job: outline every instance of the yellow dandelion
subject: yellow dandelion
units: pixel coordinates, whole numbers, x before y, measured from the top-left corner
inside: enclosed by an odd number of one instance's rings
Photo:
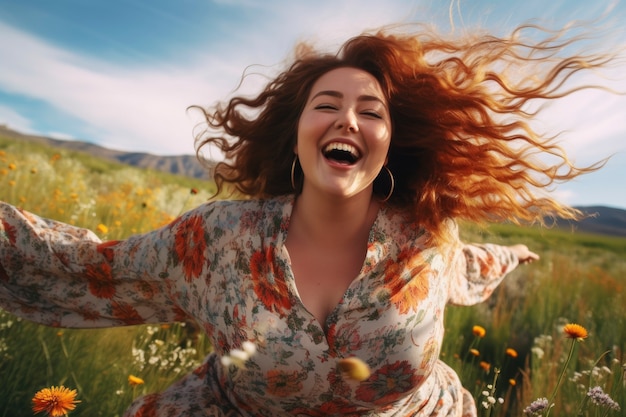
[[[477,337],[482,338],[486,335],[486,331],[482,326],[476,325],[472,327],[472,333]]]
[[[563,330],[567,337],[573,339],[580,341],[588,337],[588,332],[583,326],[576,324],[571,323],[564,326]]]
[[[144,384],[145,383],[144,380],[131,374],[131,375],[128,376],[128,382],[131,386],[135,386]]]
[[[99,233],[104,234],[108,233],[108,228],[107,226],[103,224],[99,224],[96,229]]]
[[[338,361],[338,369],[347,376],[347,377],[356,381],[363,381],[367,379],[371,374],[370,368],[365,362],[358,358],[354,357],[347,358],[343,358]]]
[[[518,356],[518,354],[516,350],[512,348],[508,348],[505,350],[505,354],[513,358],[517,358]]]
[[[478,357],[480,354],[479,350],[474,348],[473,348],[469,350],[469,353],[473,355],[474,356]]]
[[[53,386],[52,387],[39,390],[32,399],[32,408],[34,413],[45,412],[47,413],[49,417],[57,417],[66,416],[67,412],[75,409],[75,404],[81,401],[75,400],[76,394],[76,390],[71,390],[62,386],[57,387]]]

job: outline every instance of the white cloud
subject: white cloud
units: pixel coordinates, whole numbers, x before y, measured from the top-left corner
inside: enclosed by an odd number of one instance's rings
[[[142,149],[149,152],[162,153],[193,153],[191,133],[192,124],[185,110],[191,104],[201,104],[204,97],[224,95],[222,79],[227,78],[230,70],[229,64],[218,59],[211,60],[211,65],[193,69],[171,66],[126,69],[113,64],[82,56],[60,49],[19,30],[0,23],[0,31],[7,42],[0,43],[0,55],[5,63],[0,74],[0,88],[11,93],[18,94],[44,101],[91,126],[93,136],[87,139],[103,142],[118,149]],[[27,127],[31,125],[22,116],[19,124]]]
[[[19,113],[8,107],[0,105],[0,123],[5,125],[14,130],[27,133],[31,133],[33,130],[31,122],[26,118],[19,114]]]

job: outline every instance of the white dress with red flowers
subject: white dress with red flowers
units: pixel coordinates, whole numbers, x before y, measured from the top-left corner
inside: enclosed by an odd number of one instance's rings
[[[205,330],[215,349],[201,366],[163,392],[139,398],[125,416],[311,416],[346,415],[377,416],[476,416],[474,403],[451,368],[438,359],[443,337],[444,309],[447,303],[470,305],[484,300],[519,261],[508,248],[495,245],[463,245],[455,235],[452,243],[441,247],[427,247],[424,230],[387,206],[381,209],[371,230],[366,257],[361,270],[324,324],[317,321],[300,300],[284,245],[294,198],[284,197],[266,200],[210,202],[189,212],[159,230],[122,241],[101,242],[92,232],[38,217],[0,203],[0,306],[15,314],[46,325],[81,328],[181,321],[192,318]],[[359,382],[345,377],[338,369],[338,359],[353,356],[360,358],[371,367],[371,377]],[[257,352],[241,367],[221,364],[220,358],[247,341],[254,343]],[[449,233],[457,233],[452,221]]]

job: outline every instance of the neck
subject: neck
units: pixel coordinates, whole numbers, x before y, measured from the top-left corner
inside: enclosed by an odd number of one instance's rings
[[[289,229],[299,236],[306,236],[309,241],[332,246],[340,246],[352,242],[356,239],[367,239],[370,230],[376,218],[379,208],[379,203],[372,199],[371,193],[364,193],[348,198],[319,198],[304,191],[295,202]]]

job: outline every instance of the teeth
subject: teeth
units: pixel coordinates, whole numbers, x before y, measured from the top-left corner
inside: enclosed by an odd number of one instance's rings
[[[354,156],[355,158],[359,158],[359,153],[357,149],[353,146],[345,143],[334,142],[325,146],[325,147],[323,151],[325,153],[331,152],[329,151],[337,150],[341,151],[348,152]]]

